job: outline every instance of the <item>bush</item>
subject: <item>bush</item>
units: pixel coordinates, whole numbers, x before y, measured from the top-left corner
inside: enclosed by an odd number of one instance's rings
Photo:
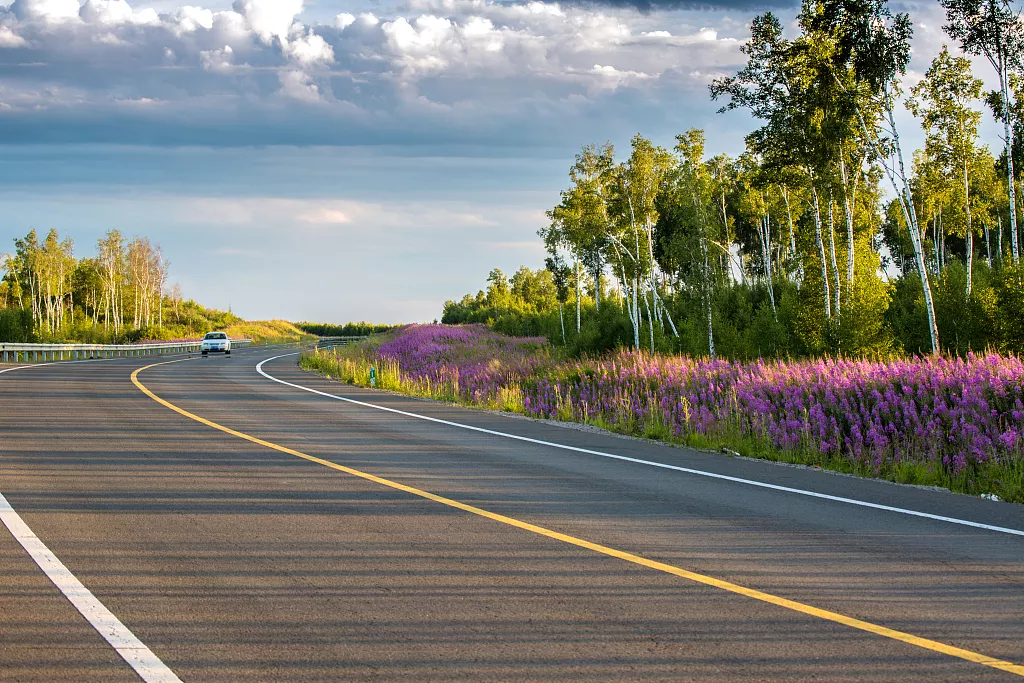
[[[1,309],[0,314],[0,342],[15,343],[32,343],[36,341],[31,311],[19,309]]]

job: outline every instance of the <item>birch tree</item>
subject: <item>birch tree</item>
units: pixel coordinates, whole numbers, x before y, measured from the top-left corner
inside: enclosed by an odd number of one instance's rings
[[[964,218],[963,231],[966,244],[965,251],[967,271],[966,297],[971,293],[974,244],[974,232],[972,222],[969,169],[974,165],[981,112],[971,106],[981,98],[982,81],[972,75],[969,61],[962,57],[952,57],[945,45],[933,61],[925,77],[913,90],[913,96],[908,102],[908,108],[922,119],[926,134],[926,153],[937,160],[951,177],[960,176],[961,205]]]
[[[984,56],[996,72],[999,85],[998,95],[994,100],[996,113],[1003,126],[1007,165],[1007,180],[1011,245],[1011,252],[1014,263],[1019,261],[1016,194],[1013,152],[1012,118],[1013,104],[1010,91],[1010,75],[1024,65],[1024,28],[1019,11],[1015,10],[1008,0],[939,0],[946,11],[948,23],[944,28],[951,37],[959,41],[962,50],[968,54]]]

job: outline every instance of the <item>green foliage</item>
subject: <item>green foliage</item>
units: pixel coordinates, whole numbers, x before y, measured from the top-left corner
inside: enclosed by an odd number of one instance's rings
[[[1006,266],[995,280],[993,288],[997,315],[995,327],[999,346],[1002,350],[1020,352],[1024,349],[1024,266]]]
[[[296,322],[295,327],[308,334],[322,337],[335,336],[365,336],[387,332],[398,326],[392,325],[377,324],[366,322],[350,322],[342,325],[326,323]]]
[[[0,342],[17,343],[32,343],[36,341],[31,311],[26,310],[7,308],[9,309],[0,309]]]

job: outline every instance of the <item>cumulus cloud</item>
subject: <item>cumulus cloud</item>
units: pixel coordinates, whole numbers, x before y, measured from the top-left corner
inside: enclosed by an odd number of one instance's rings
[[[79,19],[80,5],[78,0],[14,0],[11,9],[16,16],[23,20],[50,22],[59,22]]]
[[[602,117],[631,117],[648,102],[702,102],[709,79],[735,70],[744,60],[739,48],[748,30],[749,15],[729,16],[705,12],[651,13],[540,2],[506,3],[489,0],[403,0],[400,8],[338,14],[324,23],[303,22],[303,0],[234,0],[229,9],[212,9],[199,0],[173,7],[170,0],[160,2],[161,13],[134,7],[129,0],[35,0],[16,0],[8,11],[0,10],[0,42],[12,62],[34,64],[32,72],[0,72],[0,105],[8,109],[0,140],[109,140],[129,135],[167,141],[312,144],[336,140],[405,141],[421,136],[467,140],[517,128],[524,135],[573,128],[572,120],[599,112]],[[160,108],[120,107],[108,112],[112,102],[159,101]]]
[[[192,6],[184,6],[178,8],[167,17],[167,25],[177,35],[194,32],[201,29],[209,29],[213,28],[214,13],[210,10],[204,8]]]
[[[233,7],[235,11],[244,17],[252,31],[265,43],[271,43],[275,37],[285,42],[290,33],[296,17],[303,11],[303,0],[235,0]]]
[[[124,0],[88,0],[80,9],[79,14],[83,20],[91,23],[110,24],[120,24],[130,22],[133,16],[133,11],[130,5]]]
[[[279,71],[279,78],[282,94],[289,98],[300,101],[311,102],[318,102],[320,99],[320,91],[318,86],[312,82],[310,77],[306,72],[298,70]]]
[[[233,56],[233,50],[228,44],[220,49],[205,51],[200,51],[200,62],[203,68],[208,71],[219,72],[230,72],[233,68],[232,60]]]
[[[333,48],[326,42],[322,36],[316,34],[310,29],[307,34],[284,45],[284,52],[294,61],[303,66],[310,66],[318,64],[328,64],[334,61],[334,55]]]
[[[335,25],[339,30],[343,30],[347,27],[355,23],[356,19],[354,15],[347,13],[339,13],[335,19]]]
[[[799,0],[572,0],[569,4],[574,4],[580,6],[595,6],[615,8],[627,8],[636,9],[642,12],[649,12],[663,10],[735,10],[761,12],[772,9],[794,8],[799,5]]]
[[[13,48],[22,47],[27,44],[24,38],[14,33],[10,27],[4,26],[0,26],[0,47],[5,48]]]

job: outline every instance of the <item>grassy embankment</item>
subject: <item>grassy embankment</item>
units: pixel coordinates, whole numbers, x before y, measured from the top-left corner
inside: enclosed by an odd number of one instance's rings
[[[481,340],[437,345],[403,338],[401,330],[328,353],[306,353],[299,362],[305,369],[360,386],[369,386],[369,368],[376,368],[378,388],[479,408],[587,424],[617,433],[768,460],[812,466],[850,474],[910,484],[937,486],[972,495],[993,494],[1003,500],[1024,503],[1024,440],[1010,442],[1010,436],[1023,431],[1024,414],[1014,402],[989,406],[1002,412],[997,422],[1002,435],[979,456],[971,453],[987,442],[962,433],[958,425],[936,425],[948,402],[955,400],[957,366],[943,377],[944,387],[915,405],[903,406],[900,414],[922,414],[923,436],[889,434],[887,445],[873,445],[866,435],[879,425],[878,400],[870,397],[876,386],[835,386],[837,407],[842,401],[859,414],[821,437],[813,434],[816,421],[832,421],[839,414],[810,394],[802,397],[807,403],[794,416],[786,416],[784,406],[793,404],[793,396],[762,408],[803,423],[796,430],[752,418],[747,397],[751,366],[625,354],[580,361],[558,357],[557,351],[532,340],[516,346],[486,335]],[[770,366],[771,393],[780,388],[808,393],[799,387],[809,369],[835,369],[829,363]],[[902,363],[905,378],[917,371],[914,389],[920,398],[921,386],[939,386],[929,373],[943,374],[922,360]],[[673,373],[692,373],[681,385],[673,379]],[[434,349],[430,358],[417,354],[417,347]],[[970,406],[960,406],[957,418],[970,415]],[[987,389],[983,386],[969,389],[984,399]],[[871,369],[872,364],[849,364],[850,368]],[[792,376],[781,382],[774,376],[789,371]],[[960,439],[964,445],[951,447],[947,443]],[[833,387],[819,386],[822,397]],[[992,432],[992,424],[979,426]]]
[[[223,330],[232,338],[236,339],[245,338],[252,339],[254,344],[270,344],[316,340],[316,336],[300,329],[290,322],[279,320],[270,320],[268,321],[241,321],[230,324]]]

